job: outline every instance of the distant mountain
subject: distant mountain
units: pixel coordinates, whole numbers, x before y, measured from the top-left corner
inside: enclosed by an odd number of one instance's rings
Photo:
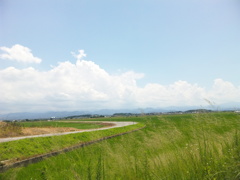
[[[118,113],[129,113],[136,114],[155,113],[159,113],[174,112],[201,109],[214,110],[212,111],[221,110],[219,111],[228,110],[232,110],[237,111],[235,110],[240,110],[240,103],[234,102],[236,103],[230,103],[224,104],[217,106],[204,106],[206,107],[200,106],[185,106],[181,107],[177,106],[173,106],[164,108],[146,108],[126,109],[104,109],[100,110],[82,111],[63,111],[57,112],[59,111],[41,112],[22,112],[18,113],[0,114],[0,120],[14,120],[33,119],[49,119],[53,117],[57,118],[61,118],[74,116],[89,115],[112,115]]]
[[[66,112],[68,111],[57,112],[51,111],[53,112],[28,112],[14,113],[4,114],[0,114],[0,120],[14,120],[31,119],[49,119],[53,117],[58,118],[64,117],[77,115],[81,115],[89,113],[90,112],[84,111],[80,111]]]
[[[240,102],[233,102],[229,103],[220,104],[222,105],[218,107],[225,110],[235,110],[233,111],[238,110],[240,110]]]
[[[58,111],[44,112],[24,112],[16,113],[0,114],[0,120],[14,120],[33,119],[49,119],[53,117],[56,118],[72,117],[76,116],[89,115],[105,115],[109,116],[114,114],[117,113],[135,113],[137,114],[155,112],[165,112],[167,111],[163,109],[159,109],[148,108],[144,109],[108,109],[88,111],[64,111],[56,112]]]

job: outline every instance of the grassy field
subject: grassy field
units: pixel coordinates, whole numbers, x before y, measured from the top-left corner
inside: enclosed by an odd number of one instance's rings
[[[80,119],[74,121],[74,123],[70,121],[63,122],[53,121],[37,121],[17,122],[0,122],[0,138],[10,137],[23,136],[24,136],[24,128],[36,128],[34,127],[43,128],[67,128],[85,129],[89,129],[100,128],[105,126],[108,124],[96,123],[87,123],[83,122],[79,123],[76,122]]]
[[[21,122],[20,125],[24,127],[70,127],[80,129],[88,129],[104,127],[104,125],[95,123],[79,123],[65,122],[49,121],[38,121],[32,122],[34,121],[30,121],[26,122]]]
[[[155,180],[164,179],[200,179],[225,179],[236,180],[240,179],[240,118],[238,114],[232,113],[210,113],[208,114],[163,115],[152,117],[148,116],[140,118],[123,118],[129,121],[140,121],[146,125],[145,129],[129,134],[108,140],[47,159],[41,162],[24,167],[12,169],[0,175],[0,179],[98,179],[157,179]],[[5,145],[11,148],[10,144]],[[115,120],[124,120],[120,118]]]
[[[141,127],[145,125],[141,124],[135,124],[137,125],[133,125],[125,127],[115,128],[107,130],[103,130],[95,132],[84,132],[80,133],[57,136],[42,137],[25,139],[20,140],[16,141],[12,141],[8,142],[0,143],[0,161],[12,159],[20,160],[35,156],[39,154],[42,154],[51,152],[78,144],[98,139],[107,136],[109,136],[120,133],[133,130]],[[81,123],[70,123],[75,125],[76,126]],[[106,119],[101,119],[104,120]]]

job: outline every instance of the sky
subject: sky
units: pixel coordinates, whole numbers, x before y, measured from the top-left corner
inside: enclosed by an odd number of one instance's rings
[[[19,1],[9,0],[0,0],[0,113],[48,111],[70,111],[79,110],[148,108],[166,108],[172,106],[193,106],[202,107],[210,104],[219,105],[227,103],[240,103],[240,97],[240,0],[234,0],[96,0],[23,0]]]

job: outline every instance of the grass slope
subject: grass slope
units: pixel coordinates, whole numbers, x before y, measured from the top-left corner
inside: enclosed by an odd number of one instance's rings
[[[154,117],[145,117],[144,122],[148,128],[133,133],[118,137],[96,144],[53,157],[38,163],[30,165],[26,167],[14,169],[0,175],[0,179],[91,179],[157,179],[202,179],[240,179],[240,122],[238,114],[230,113],[218,113],[214,114],[179,115],[174,115]]]
[[[0,161],[6,160],[13,159],[19,160],[28,158],[29,157],[33,157],[39,154],[42,154],[51,152],[78,144],[98,139],[106,136],[110,136],[116,134],[128,131],[142,127],[144,125],[139,123],[139,124],[123,127],[110,129],[108,130],[104,130],[93,132],[84,132],[80,133],[57,136],[42,137],[25,139],[14,141],[0,143]],[[72,124],[76,124],[78,123],[74,123]]]

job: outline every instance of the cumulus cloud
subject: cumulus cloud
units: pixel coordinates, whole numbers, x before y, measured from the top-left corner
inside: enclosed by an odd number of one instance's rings
[[[71,52],[71,53],[73,56],[74,57],[78,60],[80,60],[84,57],[86,57],[86,53],[85,55],[84,50],[78,50],[78,54],[74,53],[76,52]]]
[[[0,71],[0,82],[1,86],[0,91],[0,105],[6,109],[4,110],[9,112],[20,111],[28,111],[33,110],[37,111],[64,110],[80,110],[114,108],[134,108],[155,107],[180,106],[197,106],[206,105],[205,99],[211,100],[217,103],[222,103],[230,101],[240,101],[240,87],[235,86],[230,82],[221,79],[217,79],[213,82],[213,86],[208,90],[196,84],[191,84],[185,81],[178,81],[168,85],[163,85],[155,83],[150,83],[142,87],[137,86],[137,81],[145,76],[144,74],[131,71],[116,75],[111,75],[92,61],[81,60],[79,55],[75,63],[67,62],[62,62],[48,71],[39,71],[31,67],[24,69],[18,69],[13,67],[9,67]],[[80,53],[84,54],[84,50]]]
[[[30,49],[21,45],[17,44],[10,48],[6,47],[0,47],[0,50],[4,52],[1,55],[0,53],[0,58],[3,59],[16,61],[26,63],[41,63],[42,60],[40,58],[36,57],[33,56]]]
[[[215,79],[211,90],[209,91],[208,95],[212,100],[213,101],[219,103],[224,103],[229,101],[231,102],[235,102],[240,101],[240,87],[238,87],[234,86],[231,82],[225,81],[221,79]]]
[[[174,83],[169,85],[164,86],[159,84],[148,84],[143,88],[138,88],[137,93],[137,102],[143,106],[156,107],[179,106],[195,106],[195,105],[199,106],[203,104],[203,99],[206,95],[206,90],[205,92],[204,88],[200,87],[196,84],[191,84],[185,81],[178,81]]]

